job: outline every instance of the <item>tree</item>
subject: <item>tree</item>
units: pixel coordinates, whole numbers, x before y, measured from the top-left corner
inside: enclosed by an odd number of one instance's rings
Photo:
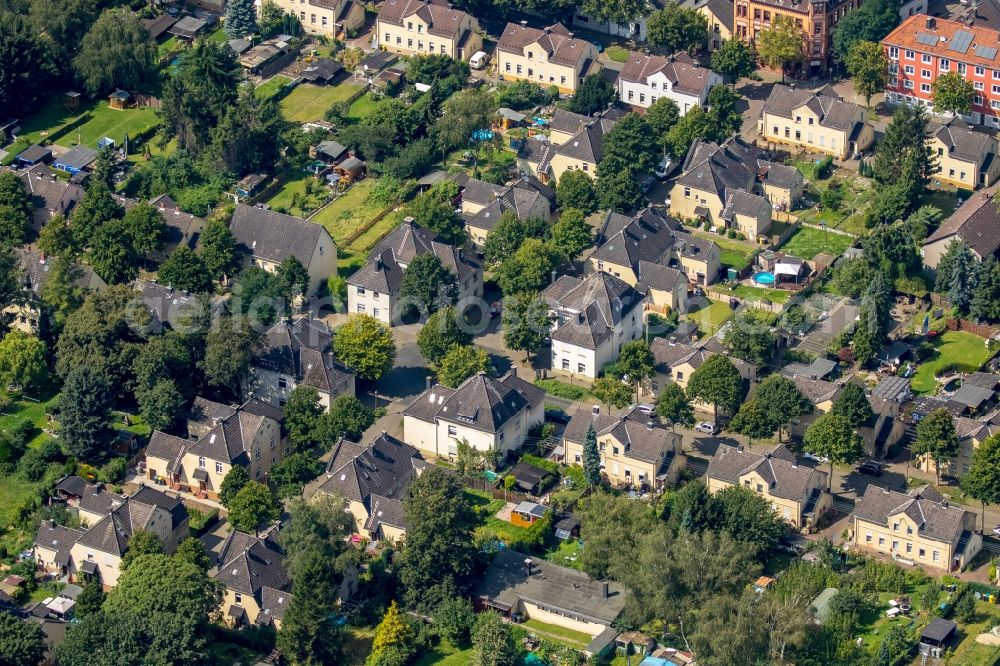
[[[971,497],[981,502],[982,529],[985,534],[985,513],[987,504],[1000,504],[1000,435],[993,435],[987,438],[974,449],[969,469],[962,477],[960,484],[963,491]]]
[[[119,571],[126,571],[140,556],[154,554],[162,554],[164,551],[163,543],[155,533],[148,530],[138,530],[132,534],[128,541],[128,549],[123,556],[119,566]]]
[[[39,250],[50,256],[71,259],[80,252],[73,234],[64,217],[60,213],[51,217],[41,230],[37,241]]]
[[[200,238],[201,243],[200,257],[210,277],[215,280],[224,279],[238,268],[239,262],[239,256],[235,240],[230,230],[223,222],[216,220],[210,220],[206,224]]]
[[[46,650],[45,637],[40,625],[33,621],[27,620],[22,620],[7,612],[0,612],[0,666],[23,666],[42,663]]]
[[[468,345],[471,341],[471,335],[462,329],[458,319],[459,315],[452,306],[440,309],[431,315],[419,332],[417,340],[421,353],[431,363],[438,363],[454,345]]]
[[[947,72],[936,77],[932,84],[932,97],[935,113],[951,113],[955,115],[967,115],[971,112],[973,99],[977,95],[972,83],[956,72]]]
[[[97,580],[91,580],[83,585],[83,589],[78,595],[73,609],[75,618],[81,620],[100,611],[105,598],[102,584]]]
[[[483,246],[483,256],[487,264],[497,266],[512,256],[522,244],[526,237],[526,231],[516,212],[511,209],[503,213],[494,227],[489,233]]]
[[[238,393],[239,382],[249,368],[255,343],[255,337],[244,318],[225,317],[220,319],[217,326],[213,326],[206,336],[205,340],[204,357],[200,365],[206,382],[212,386],[225,387],[234,393]]]
[[[588,485],[592,488],[599,485],[601,480],[601,462],[596,437],[596,433],[593,424],[589,424],[583,448],[582,460],[584,473]]]
[[[857,429],[871,422],[875,416],[865,391],[860,385],[852,381],[845,384],[833,404],[832,413],[841,415],[847,418],[853,428]]]
[[[73,62],[78,77],[91,95],[97,96],[106,94],[117,88],[133,90],[152,79],[155,73],[157,48],[149,33],[140,21],[138,14],[126,9],[108,9],[101,14],[83,38],[79,52]]]
[[[602,22],[624,25],[635,21],[648,11],[648,5],[641,0],[614,0],[610,2],[602,0],[583,0],[580,10],[588,16]]]
[[[623,170],[627,170],[633,178],[640,178],[654,171],[658,158],[657,146],[649,140],[652,130],[649,124],[642,115],[635,113],[627,113],[619,119],[605,135],[603,143],[603,154],[597,169],[598,180],[608,175],[616,174]]]
[[[163,105],[159,114],[164,122],[163,133],[177,138],[178,146],[197,155],[211,143],[212,131],[219,123],[227,111],[236,101],[238,84],[242,77],[242,70],[236,61],[235,54],[226,44],[202,38],[180,56],[176,71],[164,81],[162,99]]]
[[[736,367],[725,355],[715,354],[709,358],[691,374],[687,388],[687,395],[693,400],[699,400],[713,404],[715,422],[718,422],[718,407],[722,406],[730,410],[736,410],[742,401],[743,393],[743,381]]]
[[[301,495],[305,484],[314,479],[324,470],[324,464],[310,452],[300,451],[287,456],[272,467],[269,474],[269,480],[274,485],[278,497],[284,499],[295,497]]]
[[[728,425],[729,430],[748,437],[748,448],[752,448],[752,439],[761,439],[769,437],[774,434],[774,429],[769,406],[755,395],[744,402]]]
[[[975,292],[970,307],[970,317],[977,321],[995,322],[1000,320],[1000,263],[991,255],[980,263],[977,271]]]
[[[174,554],[175,558],[188,562],[194,565],[203,572],[207,573],[212,568],[212,562],[207,549],[203,542],[195,536],[190,536],[183,539],[179,544]],[[77,613],[79,605],[79,600],[78,598]]]
[[[493,277],[505,296],[540,290],[549,282],[551,272],[556,268],[559,255],[545,242],[536,238],[526,238],[516,252],[503,262],[495,272]]]
[[[0,235],[0,247],[9,248],[18,247],[22,245],[31,226],[33,207],[30,199],[20,177],[12,171],[0,172]]]
[[[624,214],[630,213],[644,206],[646,202],[638,182],[629,169],[621,169],[620,171],[614,172],[605,171],[598,179],[596,185],[601,208]]]
[[[856,434],[852,425],[846,416],[830,412],[821,416],[807,427],[804,437],[804,450],[820,457],[825,457],[829,459],[830,469],[828,477],[829,487],[832,491],[833,467],[834,463],[849,465],[856,461],[863,453],[863,445],[860,436]]]
[[[773,69],[780,69],[782,74],[782,83],[784,83],[785,66],[802,57],[802,38],[801,29],[796,26],[790,16],[784,15],[777,15],[771,27],[762,31],[756,44],[758,56],[765,65]]]
[[[438,148],[441,152],[448,152],[467,144],[473,131],[490,127],[497,110],[497,106],[492,92],[485,88],[477,88],[459,91],[445,101],[442,107],[442,119],[434,124],[432,134]]]
[[[239,94],[235,104],[229,107],[212,133],[212,153],[225,171],[236,176],[268,168],[278,160],[282,133],[287,127],[274,97],[260,98],[249,88],[243,88]]]
[[[45,345],[41,340],[17,330],[12,330],[6,334],[0,342],[0,387],[17,386],[22,391],[40,387],[44,382],[47,376],[46,350]]]
[[[224,25],[226,34],[231,40],[252,35],[257,32],[256,12],[253,0],[232,0],[227,3],[225,21]]]
[[[427,469],[413,482],[409,496],[403,500],[407,525],[407,535],[398,558],[397,569],[407,605],[424,612],[431,611],[443,600],[457,596],[465,590],[476,559],[476,550],[470,533],[478,521],[458,478],[441,469]]]
[[[122,227],[133,249],[140,255],[146,257],[163,248],[165,242],[166,230],[162,215],[154,206],[144,202],[140,202],[125,212]]]
[[[236,494],[230,502],[228,507],[229,511],[228,520],[234,529],[248,533],[252,532],[256,534],[260,527],[276,520],[280,514],[280,506],[266,485],[253,481],[248,481]]]
[[[771,432],[778,429],[778,442],[782,442],[782,429],[789,426],[795,419],[812,411],[813,407],[812,403],[799,391],[794,382],[780,375],[775,374],[766,378],[758,387],[755,397],[767,411]]]
[[[505,346],[513,350],[521,350],[526,352],[526,361],[529,357],[531,352],[541,347],[550,330],[553,320],[547,304],[537,293],[525,293],[514,296],[510,296],[504,300],[501,320]]]
[[[612,406],[621,409],[626,407],[631,403],[633,395],[630,385],[625,383],[616,377],[606,375],[595,380],[591,388],[591,394],[598,400],[608,406]]]
[[[888,65],[888,61],[880,43],[868,41],[858,41],[851,47],[845,64],[857,91],[866,97],[866,107],[871,107],[871,97],[876,93],[883,91],[885,87]]]
[[[453,645],[460,648],[469,645],[473,626],[476,618],[472,605],[468,599],[460,598],[451,598],[442,602],[434,612],[434,627],[439,635]]]
[[[693,52],[706,44],[708,37],[708,19],[693,8],[682,7],[677,3],[669,2],[664,4],[663,8],[650,14],[647,23],[647,40],[649,44],[662,48],[670,53],[681,50]]]
[[[731,356],[750,363],[760,369],[772,355],[775,343],[774,337],[767,326],[750,310],[744,310],[731,321],[725,332],[723,341]]]
[[[894,113],[891,122],[887,125],[883,141],[879,144],[872,167],[872,175],[877,184],[886,188],[894,185],[901,190],[902,197],[908,198],[907,207],[902,210],[902,217],[906,216],[915,205],[935,170],[934,160],[927,140],[927,118],[921,107],[901,104]]]
[[[457,296],[457,276],[445,267],[437,256],[430,252],[417,255],[410,263],[405,270],[401,288],[401,295],[408,303],[409,309],[432,312],[445,305],[451,305]]]
[[[292,601],[285,613],[277,639],[277,647],[292,664],[303,666],[316,666],[339,663],[340,646],[343,640],[343,632],[333,621],[333,605],[337,597],[335,576],[325,552],[312,549],[304,552],[292,578]]]
[[[546,91],[539,85],[531,81],[519,80],[501,88],[498,97],[498,102],[501,106],[520,111],[532,109],[545,103],[548,98]]]
[[[486,372],[489,366],[489,356],[485,350],[474,346],[464,346],[454,345],[438,363],[437,376],[439,383],[451,388],[456,388],[466,379],[478,373]]]
[[[918,458],[923,457],[934,462],[936,478],[936,484],[940,486],[940,470],[942,465],[959,454],[959,441],[952,416],[945,408],[940,408],[933,411],[918,422],[916,429],[916,436],[911,448],[912,454]]]
[[[228,508],[241,489],[249,483],[250,479],[245,467],[241,465],[233,465],[223,479],[219,492],[219,501],[224,507]]]
[[[379,658],[386,649],[396,647],[408,648],[407,644],[410,639],[410,627],[402,618],[395,600],[393,600],[375,631],[371,652],[366,660],[366,664],[380,664]]]
[[[367,408],[356,397],[349,395],[340,395],[333,401],[327,414],[323,417],[321,442],[328,446],[333,446],[343,435],[356,441],[360,439],[365,430],[372,426],[375,420],[373,412]]]
[[[742,124],[742,115],[738,105],[742,97],[733,87],[721,86],[715,86],[709,92],[708,99],[709,107],[709,123],[712,128],[711,138],[721,141],[727,139],[736,134]]]
[[[961,238],[956,237],[949,242],[939,260],[935,273],[934,291],[943,294],[947,294],[953,282],[953,276],[956,264],[961,261],[965,264],[974,259],[971,255],[971,251]]]
[[[52,62],[49,50],[43,40],[38,39],[39,32],[19,13],[0,11],[0,117],[17,117],[33,112],[41,101],[51,93],[50,85],[54,77],[56,68]]]
[[[833,52],[836,61],[842,64],[846,63],[853,45],[860,41],[880,43],[900,21],[898,6],[888,0],[876,0],[857,8],[863,11],[846,13],[833,29]]]
[[[676,535],[683,531],[693,535],[708,529],[713,529],[718,521],[717,508],[705,484],[698,480],[694,480],[682,486],[679,490],[668,497],[663,515],[672,533]]]
[[[66,377],[59,402],[58,413],[60,428],[60,437],[69,453],[81,460],[93,460],[101,457],[105,453],[102,448],[109,438],[108,423],[110,419],[112,396],[110,384],[104,376],[88,366],[80,366],[72,370]]]
[[[695,139],[708,137],[715,130],[712,126],[714,119],[699,107],[693,107],[671,127],[667,134],[661,137],[661,143],[667,153],[676,160],[683,160]]]
[[[881,350],[885,341],[887,327],[890,315],[890,292],[882,273],[877,271],[864,292],[859,310],[859,320],[856,325],[852,341],[855,358],[862,364],[866,364],[875,359]]]
[[[569,102],[569,109],[575,113],[586,115],[591,115],[599,111],[605,110],[615,100],[615,91],[611,83],[599,73],[587,75]]]
[[[549,241],[549,245],[566,261],[573,262],[585,250],[593,245],[594,232],[592,228],[586,221],[583,212],[572,208],[563,208],[558,221],[553,225]]]
[[[597,196],[593,180],[589,174],[581,170],[574,169],[565,172],[559,180],[555,190],[558,204],[564,211],[568,208],[577,209],[585,215],[593,214],[597,209]]]
[[[633,558],[642,536],[653,530],[657,520],[646,503],[630,501],[625,495],[615,495],[599,489],[580,501],[576,512],[581,522],[581,540],[586,543],[586,548],[582,550],[578,561],[581,569],[592,578],[601,579],[616,576],[622,563]]]
[[[295,387],[290,393],[284,409],[285,419],[285,426],[288,431],[289,442],[298,450],[306,450],[320,444],[319,437],[320,423],[324,410],[320,403],[318,392],[312,387],[301,385]]]
[[[905,224],[897,223],[883,225],[875,229],[863,242],[864,256],[870,267],[876,272],[881,273],[880,279],[884,282],[893,282],[900,277],[919,272],[921,263],[915,243]],[[878,278],[871,274],[866,284],[869,284]]]
[[[636,385],[637,399],[639,386],[643,380],[653,377],[655,370],[655,360],[648,344],[645,340],[641,339],[627,342],[621,346],[618,359],[615,365],[623,380],[627,376],[629,383]]]
[[[174,251],[160,267],[158,274],[159,280],[173,288],[192,293],[203,293],[212,291],[212,282],[211,275],[199,256],[187,246],[181,245]]]
[[[977,269],[975,257],[967,247],[963,252],[960,247],[954,258],[951,267],[951,278],[948,285],[947,296],[954,310],[963,315],[968,313],[976,288]]]
[[[336,330],[333,345],[337,357],[356,372],[359,377],[373,381],[378,379],[391,369],[395,360],[396,349],[391,330],[375,318],[368,315],[359,314],[351,316],[345,324]]]
[[[80,203],[74,208],[71,229],[76,239],[76,245],[81,248],[92,247],[97,240],[95,236],[100,228],[111,221],[122,218],[124,214],[123,210],[114,199],[109,188],[104,182],[94,180],[88,187]]]
[[[63,73],[70,73],[72,59],[79,47],[80,41],[97,16],[97,7],[95,0],[39,0],[30,4],[29,19],[36,32],[42,38],[36,41],[44,44],[56,68]]]
[[[673,382],[666,385],[658,397],[656,405],[656,414],[670,423],[672,431],[677,424],[687,427],[694,425],[694,413],[688,397],[681,386]]]
[[[756,60],[752,51],[743,41],[737,38],[733,38],[723,41],[719,49],[712,54],[711,65],[711,70],[719,74],[728,80],[734,83],[740,79],[751,75],[756,69]]]
[[[473,651],[472,662],[473,666],[515,666],[519,661],[518,650],[509,624],[505,623],[495,611],[490,610],[480,614],[476,617],[472,634]]]
[[[140,409],[140,414],[148,426],[155,430],[169,431],[182,419],[185,411],[186,400],[180,393],[174,381],[167,378],[160,378],[149,388],[144,387],[136,392],[136,396]]]
[[[714,498],[719,510],[719,527],[737,541],[752,547],[755,555],[759,558],[765,555],[780,539],[788,529],[788,524],[777,514],[769,501],[746,486],[730,486],[715,494]]]
[[[410,203],[407,209],[416,224],[437,234],[447,243],[461,245],[465,238],[464,224],[454,211],[454,206],[451,202],[458,191],[451,188],[434,189],[444,184],[434,185],[428,192],[419,196]]]

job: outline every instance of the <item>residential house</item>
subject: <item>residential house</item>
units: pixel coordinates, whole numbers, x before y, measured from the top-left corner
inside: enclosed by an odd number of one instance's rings
[[[293,389],[300,385],[309,386],[317,391],[321,405],[328,409],[334,400],[341,395],[355,396],[355,373],[337,361],[331,350],[332,334],[324,323],[304,318],[294,320],[278,322],[264,334],[260,347],[256,349],[244,386],[244,394],[278,408],[284,407]]]
[[[597,272],[583,279],[567,275],[561,276],[540,294],[549,307],[553,321],[551,329],[551,368],[558,372],[595,378],[602,372],[606,364],[616,361],[623,345],[642,336],[644,320],[643,312],[644,296],[622,280],[604,272]]]
[[[646,295],[646,311],[654,311],[661,314],[667,314],[671,311],[686,313],[688,305],[689,280],[687,275],[680,270],[651,262],[640,260],[636,266],[636,276],[638,280],[635,287],[638,292]]]
[[[956,433],[959,440],[959,450],[956,456],[940,463],[940,474],[959,478],[969,471],[973,454],[980,444],[990,436],[1000,431],[1000,417],[996,410],[981,416],[969,417],[968,399],[986,402],[994,396],[997,376],[989,373],[975,373],[962,382],[972,380],[969,384],[963,383],[963,388],[968,387],[969,391],[963,401],[954,398],[963,398],[958,391],[949,396],[920,397],[914,400],[910,414],[912,421],[911,427],[915,427],[920,420],[932,412],[943,408],[951,414]],[[917,468],[930,473],[937,473],[939,465],[926,454],[916,459],[915,464]]]
[[[707,104],[708,94],[711,88],[722,83],[722,77],[706,68],[695,65],[686,54],[679,56],[662,56],[630,51],[617,80],[618,97],[624,104],[642,109],[648,108],[659,99],[665,97],[675,101],[682,116],[694,108],[704,108]]]
[[[918,14],[907,18],[881,41],[889,63],[885,93],[887,102],[916,104],[933,113],[933,86],[938,77],[946,73],[956,74],[972,85],[974,90],[970,113],[962,117],[967,122],[986,125],[992,129],[1000,128],[1000,63],[997,46],[1000,42],[1000,30],[995,23],[966,22]]]
[[[925,267],[936,269],[949,244],[955,239],[963,241],[980,261],[990,256],[1000,256],[1000,213],[994,199],[997,189],[995,185],[975,193],[952,213],[924,242],[921,251]]]
[[[404,442],[424,452],[439,457],[456,456],[458,441],[465,440],[476,450],[504,455],[519,448],[525,443],[529,430],[544,421],[544,391],[517,376],[516,371],[499,379],[480,373],[468,378],[458,388],[453,389],[437,384],[429,387],[403,411]]]
[[[613,486],[645,491],[659,492],[673,485],[685,463],[686,457],[682,450],[681,435],[666,428],[657,418],[644,414],[636,408],[626,415],[618,417],[602,414],[596,405],[592,410],[578,409],[563,433],[565,459],[569,464],[582,465],[587,434],[592,426],[595,432],[601,461],[601,469]]]
[[[602,68],[594,43],[576,37],[560,22],[542,29],[528,27],[525,21],[518,24],[508,22],[497,44],[496,53],[497,70],[499,78],[510,81],[523,80],[534,82],[545,88],[556,86],[561,93],[572,94],[587,75],[600,72]]]
[[[196,249],[201,234],[204,228],[205,222],[203,218],[183,212],[169,195],[160,195],[147,202],[158,210],[164,224],[164,248],[153,253],[150,257],[155,263],[161,263],[178,248],[182,246],[192,250]],[[115,195],[115,201],[127,211],[139,203],[137,200]]]
[[[793,209],[802,195],[803,177],[796,169],[769,161],[763,151],[736,136],[720,144],[696,139],[689,150],[682,167],[682,172],[671,191],[669,211],[672,216],[684,220],[710,221],[716,224],[723,224],[722,213],[736,191],[763,196],[775,208]],[[756,230],[758,234],[767,232],[766,225],[761,223]]]
[[[66,542],[56,545],[56,558],[52,558],[51,542],[45,541],[55,533],[44,523],[36,537],[36,556],[53,566],[68,570],[71,580],[98,579],[106,590],[117,585],[121,560],[127,551],[129,540],[136,531],[150,531],[162,542],[165,553],[172,554],[181,540],[189,536],[188,511],[180,500],[151,488],[140,488],[133,496],[125,497],[109,492],[98,486],[89,486],[77,509],[82,521],[90,525],[68,546],[69,554],[67,562],[62,564]],[[68,540],[73,534],[67,531],[61,531],[57,538]]]
[[[353,532],[372,540],[387,540],[394,543],[400,542],[405,534],[406,524],[402,500],[406,497],[411,483],[425,464],[418,450],[398,439],[383,432],[366,446],[342,439],[336,444],[326,471],[326,478],[315,492],[343,497],[354,520]]]
[[[212,576],[223,588],[223,597],[220,608],[223,617],[227,623],[236,628],[251,626],[272,626],[278,630],[285,612],[294,597],[290,594],[291,580],[285,568],[285,554],[276,541],[273,529],[261,537],[233,530],[228,536],[216,558],[217,570]]]
[[[716,352],[686,340],[675,334],[667,338],[659,337],[652,340],[649,347],[654,358],[654,376],[648,383],[644,382],[640,389],[642,395],[656,397],[668,383],[676,383],[685,389],[694,371]],[[746,384],[756,381],[756,370],[753,365],[737,358],[730,357]],[[711,405],[695,402],[696,407],[703,410],[712,411]]]
[[[796,418],[792,423],[790,431],[794,436],[802,437],[809,425],[822,415],[831,411],[834,403],[842,388],[839,384],[822,379],[815,379],[809,376],[801,375],[796,375],[791,378],[796,387],[812,406],[812,410],[807,414]]]
[[[46,573],[52,574],[59,578],[66,576],[70,573],[71,560],[70,549],[79,538],[85,534],[86,530],[61,526],[50,520],[43,520],[40,524],[35,537],[33,548],[33,557],[39,570]]]
[[[44,164],[38,164],[33,167],[20,173],[21,178],[30,196],[33,208],[32,228],[37,232],[55,215],[60,215],[68,219],[74,207],[83,197],[84,189],[78,184],[57,178],[52,170]]]
[[[495,610],[506,618],[514,615],[596,637],[610,627],[623,611],[625,603],[625,589],[620,583],[608,581],[595,581],[581,571],[557,565],[546,560],[531,557],[513,550],[502,549],[496,555],[478,582],[472,596],[476,610]]]
[[[828,482],[826,473],[798,463],[796,456],[781,444],[764,453],[757,453],[722,444],[711,458],[706,475],[709,492],[713,494],[732,486],[742,486],[758,494],[772,505],[773,510],[796,528],[813,530],[822,516],[832,505],[832,497],[828,489]]]
[[[726,204],[720,215],[720,220],[725,223],[726,227],[743,234],[750,242],[755,242],[770,230],[772,211],[771,205],[763,196],[735,189],[727,198]]]
[[[384,50],[411,56],[421,54],[436,55],[446,55],[458,60],[468,61],[474,54],[482,49],[482,36],[478,21],[472,16],[463,11],[454,8],[444,0],[388,0],[382,4],[376,22],[375,31],[380,47]]]
[[[709,28],[708,50],[713,52],[721,48],[723,42],[733,37],[734,21],[734,3],[726,0],[688,0],[679,3],[682,7],[692,8],[707,19]]]
[[[481,252],[488,236],[504,214],[509,211],[515,214],[519,220],[524,221],[534,218],[548,221],[555,206],[555,190],[532,176],[525,176],[507,185],[501,186],[475,179],[468,179],[462,188],[461,197],[462,216],[472,245],[477,251]]]
[[[858,430],[864,439],[866,454],[872,457],[880,457],[905,434],[905,423],[900,417],[903,405],[911,399],[911,391],[909,379],[895,375],[889,375],[882,378],[874,388],[867,395],[869,403],[875,416],[874,423],[862,425]]]
[[[295,0],[276,0],[276,4],[285,12],[297,17],[304,31],[310,34],[324,36],[328,38],[342,40],[355,36],[364,25],[365,19],[365,11],[363,3],[352,0]]]
[[[412,218],[408,218],[375,246],[369,254],[365,265],[347,279],[348,313],[368,314],[391,326],[400,322],[406,308],[410,303],[408,299],[402,299],[402,284],[406,268],[417,256],[428,254],[436,256],[455,278],[458,302],[468,299],[483,297],[483,270],[480,263],[457,247],[444,242],[434,233],[417,225]],[[417,304],[423,312],[427,304]]]
[[[763,140],[770,144],[790,145],[795,150],[823,153],[842,160],[868,149],[874,140],[874,129],[867,117],[867,109],[861,105],[845,101],[828,85],[816,91],[796,89],[776,83],[762,109],[758,128]]]
[[[929,140],[931,150],[936,156],[937,174],[934,178],[955,187],[972,190],[994,184],[1000,174],[1000,162],[997,158],[997,138],[990,133],[975,129],[956,116],[933,132]]]
[[[551,131],[548,142],[535,138],[526,140],[519,156],[543,182],[551,184],[560,179],[563,173],[570,170],[581,170],[596,178],[597,165],[602,161],[604,137],[614,126],[620,114],[612,110],[593,118],[558,109],[550,125]]]
[[[0,312],[10,327],[31,335],[37,335],[45,329],[43,296],[54,262],[41,253],[15,247],[13,252],[23,275],[23,299],[10,304]],[[76,272],[75,286],[87,291],[101,292],[108,287],[102,278],[88,266],[74,264],[73,268]]]
[[[717,278],[720,270],[721,250],[716,242],[685,232],[678,221],[657,208],[647,207],[633,216],[609,212],[596,236],[597,249],[590,255],[587,270],[611,274],[636,287],[642,280],[640,262],[674,268],[683,273],[691,284],[712,284]],[[646,279],[653,281],[656,277],[670,277],[652,274],[655,270],[646,265]],[[657,291],[667,291],[671,283],[669,279],[664,283],[658,283]],[[679,302],[673,302],[670,307],[678,307]]]
[[[244,467],[250,478],[259,481],[266,478],[271,468],[290,452],[281,429],[281,415],[279,410],[270,405],[251,399],[234,410],[223,405],[209,411],[211,423],[189,422],[189,439],[154,431],[146,450],[146,478],[155,483],[163,484],[174,490],[190,493],[217,500],[223,479],[234,466]],[[201,409],[191,417],[196,420],[199,414],[205,414],[207,410]]]
[[[337,249],[332,238],[323,226],[276,212],[238,203],[229,227],[237,243],[248,256],[248,262],[273,274],[282,262],[294,255],[308,271],[310,282],[307,296],[316,293],[322,283],[337,272]]]
[[[915,489],[906,494],[869,484],[862,497],[857,500],[853,516],[854,544],[856,548],[878,552],[890,556],[894,561],[906,564],[918,564],[932,570],[947,572],[960,570],[973,559],[982,547],[982,535],[976,532],[976,514],[951,504],[930,485]]]
[[[199,315],[207,314],[200,299],[195,295],[166,286],[138,279],[132,284],[150,315],[149,333],[159,334],[168,329],[182,331],[189,330]]]

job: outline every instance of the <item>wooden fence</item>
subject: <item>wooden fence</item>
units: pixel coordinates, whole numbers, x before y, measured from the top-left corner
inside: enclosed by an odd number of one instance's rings
[[[956,319],[952,318],[946,320],[946,325],[948,330],[969,332],[985,339],[989,339],[996,335],[999,330],[995,327],[983,324],[979,324],[965,319]]]

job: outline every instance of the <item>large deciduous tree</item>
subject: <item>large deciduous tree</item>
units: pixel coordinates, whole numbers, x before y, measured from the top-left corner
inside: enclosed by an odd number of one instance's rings
[[[743,402],[738,411],[728,425],[729,429],[748,438],[748,448],[752,448],[753,439],[761,439],[769,437],[774,434],[773,420],[767,405],[756,395]]]
[[[460,316],[453,307],[446,307],[438,310],[430,316],[418,334],[417,342],[422,355],[432,363],[438,363],[448,352],[453,345],[468,345],[473,337],[463,329],[463,322],[459,321]]]
[[[972,83],[956,72],[947,72],[937,76],[932,84],[932,97],[935,113],[950,113],[954,115],[967,115],[971,112],[973,99],[976,93]]]
[[[45,636],[39,624],[32,620],[23,620],[7,612],[1,612],[0,617],[0,666],[25,666],[41,663],[46,651]]]
[[[882,189],[880,196],[892,194],[894,186],[907,204],[900,212],[899,217],[906,217],[919,203],[920,197],[936,168],[927,137],[927,118],[922,108],[916,105],[903,104],[897,108],[885,132],[884,139],[879,144],[872,167],[873,178]],[[884,219],[878,221],[893,222],[896,219]]]
[[[15,330],[7,333],[0,341],[0,387],[17,386],[23,391],[39,388],[44,382],[47,376],[46,349],[44,342],[33,336]]]
[[[370,380],[377,380],[392,368],[397,353],[391,330],[377,319],[368,315],[357,314],[351,316],[347,322],[335,332],[333,347],[338,358],[354,370],[360,377]]]
[[[539,349],[548,335],[553,321],[547,303],[536,293],[525,293],[506,298],[503,303],[502,320],[502,327],[505,345],[510,349],[525,351],[527,361],[532,351]]]
[[[505,296],[537,291],[546,286],[551,278],[551,274],[560,258],[557,252],[547,243],[537,238],[527,238],[512,256],[506,259],[495,272],[495,279]]]
[[[307,450],[319,444],[319,432],[323,409],[316,389],[308,386],[301,385],[295,387],[290,393],[284,409],[285,425],[288,431],[289,442],[298,450]]]
[[[615,90],[611,83],[600,73],[587,75],[571,99],[569,105],[571,111],[585,115],[590,115],[606,109],[615,99]]]
[[[758,387],[755,397],[767,410],[769,423],[772,427],[772,433],[776,428],[778,432],[778,441],[782,442],[782,430],[790,425],[795,419],[812,411],[813,407],[812,403],[799,391],[794,382],[780,375],[776,374],[768,377],[762,381]]]
[[[401,297],[407,301],[410,309],[420,312],[432,313],[441,307],[453,304],[458,294],[456,275],[447,268],[435,254],[427,252],[416,256],[409,264],[405,270],[401,288]]]
[[[38,33],[23,16],[10,12],[0,11],[0,117],[21,117],[32,112],[51,91],[49,86],[56,72],[49,51],[38,37]]]
[[[33,206],[26,189],[20,177],[13,171],[0,172],[0,247],[7,248],[21,247],[31,226],[33,210]]]
[[[915,457],[924,457],[934,463],[937,484],[940,484],[941,466],[959,454],[959,440],[952,415],[945,408],[939,408],[922,418],[916,428],[916,437],[910,449]]]
[[[445,355],[438,363],[437,376],[439,383],[451,388],[456,388],[466,379],[478,373],[487,371],[490,361],[489,356],[485,350],[474,346],[468,345],[463,346],[453,345]]]
[[[759,58],[764,64],[773,69],[780,69],[783,83],[786,66],[802,57],[803,46],[802,30],[796,26],[790,16],[782,14],[776,17],[771,27],[766,29],[761,32],[757,42],[757,50]]]
[[[737,38],[724,40],[719,49],[712,55],[711,64],[711,69],[729,81],[734,83],[740,79],[748,76],[756,70],[756,60],[752,51],[743,41]]]
[[[747,362],[760,369],[771,356],[775,345],[775,340],[768,327],[752,310],[744,310],[733,319],[726,330],[723,341],[728,351],[733,357]]]
[[[210,292],[212,288],[212,281],[210,273],[199,255],[186,246],[180,245],[161,265],[158,274],[158,279],[164,284],[176,289],[192,293],[201,293]]]
[[[593,245],[594,233],[593,228],[587,223],[582,211],[571,208],[563,208],[558,221],[553,225],[548,244],[566,261],[573,262],[585,250]]]
[[[863,452],[862,440],[846,416],[830,412],[821,416],[806,428],[804,439],[804,449],[809,452],[821,457],[825,457],[829,459],[830,468],[828,478],[828,485],[832,490],[833,468],[834,463],[845,464],[851,464],[859,458]]]
[[[205,226],[200,238],[201,243],[200,256],[212,280],[222,280],[235,272],[239,265],[239,255],[235,239],[228,227],[223,222],[216,220],[210,220]]]
[[[854,428],[859,428],[870,423],[875,416],[865,391],[858,383],[851,381],[846,383],[834,402],[831,412],[845,416]]]
[[[960,483],[963,491],[973,498],[981,502],[982,529],[985,534],[985,513],[987,504],[1000,504],[1000,435],[995,434],[987,438],[974,449],[969,470],[963,476]]]
[[[743,381],[736,366],[724,355],[716,354],[708,359],[692,373],[687,386],[687,393],[690,398],[712,404],[716,423],[718,419],[718,410],[720,406],[730,410],[737,410],[743,398]]]
[[[682,387],[674,382],[670,382],[664,388],[657,399],[656,408],[656,414],[671,424],[672,431],[677,424],[688,427],[694,425],[694,415],[690,400]]]
[[[878,43],[891,32],[900,21],[898,6],[890,0],[876,0],[857,7],[858,11],[850,11],[842,17],[833,30],[833,51],[835,60],[844,65],[848,60],[851,49],[857,42],[864,41]]]
[[[228,520],[234,529],[249,533],[256,533],[263,526],[275,520],[280,514],[280,505],[266,485],[254,481],[250,481],[239,490],[229,503],[229,509]]]
[[[846,65],[848,72],[854,81],[855,89],[865,97],[867,107],[871,107],[871,97],[875,94],[884,90],[886,82],[888,62],[881,44],[869,41],[859,41],[852,46],[848,54]]]
[[[322,418],[321,441],[324,446],[331,447],[343,436],[356,441],[360,439],[365,430],[372,426],[375,420],[372,410],[366,408],[362,402],[352,395],[340,395],[331,404],[328,413]]]
[[[91,95],[97,96],[109,93],[117,88],[133,90],[150,81],[155,76],[157,47],[137,14],[126,8],[105,10],[94,23],[84,37],[74,63],[78,77]]]
[[[598,203],[593,180],[588,173],[577,169],[565,172],[559,180],[556,189],[557,202],[564,212],[567,208],[573,208],[582,211],[586,216],[596,212]]]
[[[682,50],[693,52],[706,44],[708,36],[708,19],[692,7],[681,7],[677,2],[666,2],[662,8],[650,14],[647,23],[647,40],[651,45],[659,47],[671,53]]]

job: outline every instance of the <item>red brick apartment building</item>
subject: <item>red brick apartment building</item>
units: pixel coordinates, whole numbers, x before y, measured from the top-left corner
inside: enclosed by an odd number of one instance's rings
[[[994,29],[923,15],[916,15],[908,18],[882,41],[890,64],[886,90],[887,101],[921,104],[932,111],[932,84],[939,75],[948,72],[956,72],[972,83],[976,90],[972,111],[966,121],[1000,129],[1000,32]]]

